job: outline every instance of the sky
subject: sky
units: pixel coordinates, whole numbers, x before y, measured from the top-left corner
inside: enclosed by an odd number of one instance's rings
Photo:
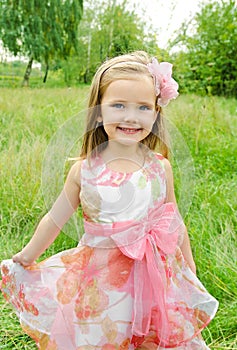
[[[147,19],[148,23],[159,30],[159,34],[157,38],[158,44],[161,48],[166,48],[167,42],[172,36],[175,30],[179,28],[183,21],[190,19],[198,10],[200,1],[198,0],[148,0],[144,1],[128,0],[129,3],[134,4],[139,8],[140,7],[142,9],[137,9],[138,14],[144,19],[148,18]],[[207,0],[202,0],[203,3],[207,2]],[[143,12],[145,7],[145,13]]]

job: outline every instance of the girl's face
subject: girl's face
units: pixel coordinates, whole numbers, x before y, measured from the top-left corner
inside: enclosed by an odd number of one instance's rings
[[[109,140],[113,140],[126,145],[137,143],[147,137],[151,131],[157,115],[155,108],[155,101],[156,99],[154,87],[152,79],[146,76],[144,76],[126,80],[122,79],[113,81],[107,88],[102,98],[101,107],[101,115],[98,119],[98,121],[103,121],[104,128]]]

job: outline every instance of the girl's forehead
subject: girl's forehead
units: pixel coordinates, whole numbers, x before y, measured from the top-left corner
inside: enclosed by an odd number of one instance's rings
[[[138,98],[141,94],[149,96],[153,99],[155,99],[155,92],[154,85],[152,77],[150,77],[145,75],[139,76],[141,75],[135,75],[137,76],[127,78],[117,79],[113,80],[106,88],[104,92],[103,97],[107,96],[118,95],[126,95],[126,94],[138,96]]]

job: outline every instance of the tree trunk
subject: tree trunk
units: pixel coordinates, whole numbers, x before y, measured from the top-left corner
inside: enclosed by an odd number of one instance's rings
[[[43,83],[46,83],[49,69],[49,65],[47,63],[46,65],[46,71],[44,76]]]
[[[112,7],[112,14],[110,26],[109,40],[109,44],[107,54],[107,59],[112,57],[111,56],[111,55],[113,43],[114,27],[115,8],[116,4],[116,0],[113,0]]]
[[[31,56],[27,65],[23,80],[22,85],[24,87],[28,87],[29,85],[29,80],[32,68],[33,61],[33,57]]]
[[[84,75],[84,82],[86,85],[88,81],[88,77],[90,69],[91,52],[91,28],[88,36],[88,41],[87,56],[87,60],[86,71]]]

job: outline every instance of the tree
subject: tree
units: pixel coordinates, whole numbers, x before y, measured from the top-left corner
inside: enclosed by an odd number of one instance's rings
[[[156,41],[156,33],[149,28],[147,28],[147,24],[136,14],[135,8],[131,9],[127,8],[127,1],[119,2],[115,0],[103,1],[95,2],[89,0],[85,2],[83,17],[79,27],[79,44],[78,53],[62,64],[66,79],[75,79],[79,82],[89,83],[99,65],[108,58],[124,53],[135,50],[146,50],[152,54],[160,56],[162,50],[158,49]],[[67,83],[70,84],[68,80]]]
[[[210,93],[216,95],[237,96],[237,9],[235,0],[220,1],[212,1],[202,7],[189,25],[183,24],[175,41],[172,45],[181,45],[184,49],[176,54],[176,64],[178,68],[178,77],[180,84],[190,91],[204,93]]]
[[[62,58],[67,59],[73,46],[77,50],[78,32],[78,26],[82,16],[83,4],[83,0],[34,0],[30,1],[22,0],[0,0],[0,38],[7,49],[15,55],[20,54],[28,57],[29,59],[24,78],[24,85],[28,85],[33,60],[44,63],[46,67],[44,82],[46,81],[50,62],[56,58]]]

